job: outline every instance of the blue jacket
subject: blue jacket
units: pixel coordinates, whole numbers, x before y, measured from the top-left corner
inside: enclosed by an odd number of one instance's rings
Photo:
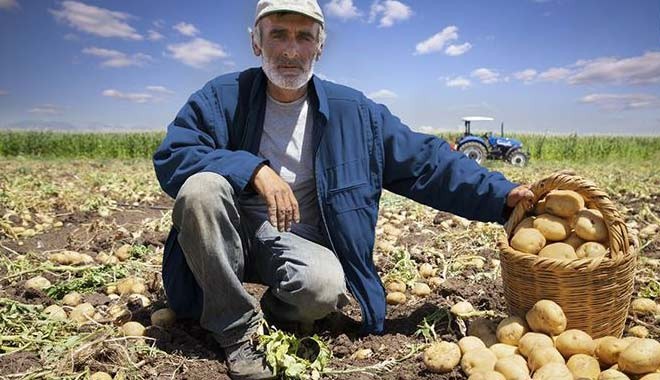
[[[383,331],[386,310],[385,293],[372,258],[381,191],[386,189],[439,210],[444,210],[473,220],[504,222],[506,196],[516,185],[506,180],[500,173],[488,171],[460,153],[452,151],[446,142],[434,136],[413,132],[383,105],[374,103],[359,91],[314,77],[309,83],[310,107],[314,113],[313,139],[317,148],[314,163],[319,206],[332,248],[338,256],[344,269],[350,291],[360,304],[363,318],[362,333],[379,333]],[[210,81],[200,90],[194,93],[169,126],[166,137],[154,156],[156,174],[164,191],[174,199],[186,179],[197,172],[215,172],[225,177],[237,193],[252,191],[249,182],[256,167],[267,160],[257,156],[265,112],[267,79],[259,67],[242,72],[223,75]],[[172,229],[166,243],[163,264],[163,282],[170,306],[180,316],[197,317],[201,314],[202,292],[189,269],[177,240],[177,231]]]

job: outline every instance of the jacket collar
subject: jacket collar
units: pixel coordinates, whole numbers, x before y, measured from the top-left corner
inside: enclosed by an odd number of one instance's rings
[[[317,111],[325,117],[326,121],[329,119],[329,109],[328,100],[322,80],[315,75],[314,74],[308,83],[309,88],[308,89],[309,93],[314,95],[316,102],[313,103],[317,106]],[[260,68],[255,80],[250,96],[251,104],[260,104],[265,98],[265,94],[267,86],[267,78],[262,68]]]

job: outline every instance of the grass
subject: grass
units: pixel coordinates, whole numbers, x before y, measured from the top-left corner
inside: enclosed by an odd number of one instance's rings
[[[150,158],[164,138],[164,132],[128,133],[85,133],[4,131],[0,133],[0,157],[11,157],[22,156],[52,158],[118,158],[122,159],[143,158]],[[631,161],[660,160],[660,136],[618,136],[568,135],[513,134],[509,137],[520,139],[529,151],[534,161],[594,162],[622,160]],[[454,142],[459,135],[449,133],[441,136],[450,142]]]

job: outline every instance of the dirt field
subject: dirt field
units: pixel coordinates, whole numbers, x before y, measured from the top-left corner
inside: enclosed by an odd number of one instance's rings
[[[119,379],[228,379],[222,355],[214,340],[193,321],[181,320],[166,329],[150,326],[150,313],[166,306],[160,275],[163,243],[170,226],[172,200],[159,190],[149,162],[57,161],[19,160],[0,160],[0,293],[0,378],[84,378],[95,371],[105,371]],[[447,308],[459,301],[468,300],[482,316],[498,322],[506,313],[495,241],[503,232],[501,226],[468,221],[443,212],[439,212],[387,193],[382,200],[375,261],[383,279],[400,279],[410,284],[422,281],[416,269],[425,262],[437,269],[440,284],[425,298],[409,294],[406,304],[388,307],[386,330],[382,336],[358,337],[359,307],[353,302],[339,314],[318,322],[313,330],[332,352],[332,358],[322,377],[337,379],[467,379],[459,367],[445,375],[427,372],[419,354],[430,339],[456,341],[465,335],[465,321],[452,317]],[[570,168],[594,181],[615,199],[631,231],[638,237],[641,246],[634,297],[643,296],[660,302],[660,237],[647,226],[660,223],[660,171],[650,163],[637,165],[577,165]],[[47,319],[42,310],[52,304],[62,305],[62,296],[75,290],[96,309],[85,324]],[[516,181],[529,182],[566,167],[561,164],[537,164],[525,169],[496,166]],[[141,277],[145,286],[141,295],[109,295],[108,287],[129,276]],[[145,340],[123,337],[117,327],[128,320],[138,321],[147,327]],[[660,317],[630,317],[627,326],[644,325],[652,338],[660,338]],[[65,265],[55,264],[48,258],[67,250],[89,255],[93,260]],[[26,280],[43,275],[52,285],[42,290],[25,289]],[[122,251],[128,254],[124,261],[103,265],[98,263]],[[261,285],[250,284],[248,289],[258,297],[264,290]]]

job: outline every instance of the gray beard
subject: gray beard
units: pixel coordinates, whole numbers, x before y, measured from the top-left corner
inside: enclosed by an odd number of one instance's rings
[[[303,69],[302,73],[294,78],[287,77],[279,74],[277,70],[277,64],[273,60],[266,56],[265,52],[262,52],[262,68],[270,81],[278,87],[289,90],[298,90],[307,84],[313,75],[315,62],[316,61],[312,60],[309,70]]]

